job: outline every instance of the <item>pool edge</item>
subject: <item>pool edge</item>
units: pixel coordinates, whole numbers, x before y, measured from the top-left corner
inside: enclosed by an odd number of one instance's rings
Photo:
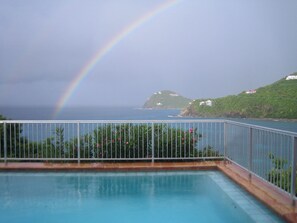
[[[106,162],[102,163],[49,163],[46,162],[42,163],[16,163],[18,162],[10,163],[0,163],[0,172],[15,171],[91,171],[106,172],[109,171],[165,171],[188,170],[219,170],[243,188],[288,222],[297,222],[297,207],[292,206],[292,201],[288,196],[257,177],[253,176],[250,179],[247,171],[234,164],[221,161],[194,161],[192,162],[153,162],[155,163],[148,162],[110,163]]]
[[[268,183],[255,176],[251,176],[249,179],[249,173],[245,170],[234,164],[221,162],[217,166],[218,169],[244,189],[255,197],[265,205],[276,213],[281,217],[288,222],[293,223],[297,223],[297,207],[292,205],[292,201],[290,197],[286,194],[277,189]]]

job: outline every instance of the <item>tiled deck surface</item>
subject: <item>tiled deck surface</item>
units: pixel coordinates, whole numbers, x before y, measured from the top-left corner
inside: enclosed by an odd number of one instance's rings
[[[222,161],[205,161],[203,162],[157,162],[153,163],[147,162],[111,163],[67,163],[0,163],[0,171],[83,171],[145,171],[168,170],[202,170],[217,169],[221,171],[245,189],[267,205],[269,207],[289,222],[297,222],[297,208],[292,205],[292,201],[289,196],[278,191],[272,186],[262,181],[256,177],[249,178],[248,173],[244,170],[233,164],[227,164]]]

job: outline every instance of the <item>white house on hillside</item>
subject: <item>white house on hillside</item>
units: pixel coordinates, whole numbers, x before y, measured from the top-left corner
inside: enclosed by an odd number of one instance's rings
[[[290,75],[286,77],[286,80],[292,80],[297,79],[297,75]]]
[[[210,100],[206,100],[208,101],[202,101],[198,104],[201,106],[205,106],[203,105],[208,106],[212,106],[212,101]]]
[[[249,90],[244,93],[248,94],[252,94],[256,93],[256,90]]]

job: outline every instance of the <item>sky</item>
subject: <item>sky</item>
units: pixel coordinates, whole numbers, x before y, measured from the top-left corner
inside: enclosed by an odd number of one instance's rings
[[[141,106],[154,92],[162,90],[172,90],[192,99],[221,97],[270,84],[292,73],[297,71],[297,0],[280,1],[276,0],[185,0],[178,1],[154,0],[87,0],[0,0],[0,106],[60,106],[61,108],[71,106]],[[116,38],[116,42],[97,60],[93,64],[70,91],[70,87],[90,62],[111,40]],[[145,18],[140,20],[150,12],[155,12]],[[120,36],[123,31],[127,31],[124,36]],[[138,21],[142,22],[131,28]]]

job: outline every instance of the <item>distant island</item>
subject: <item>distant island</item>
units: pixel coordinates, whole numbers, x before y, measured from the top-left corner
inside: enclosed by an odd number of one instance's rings
[[[284,78],[272,84],[256,89],[246,90],[237,95],[233,95],[220,98],[210,99],[212,98],[200,99],[194,100],[187,108],[183,110],[181,114],[182,116],[205,117],[250,118],[263,118],[286,119],[297,119],[297,72],[287,76]]]
[[[192,100],[188,98],[182,96],[175,92],[168,90],[163,90],[161,91],[155,92],[145,103],[143,106],[143,108],[150,109],[183,109],[187,107]]]

